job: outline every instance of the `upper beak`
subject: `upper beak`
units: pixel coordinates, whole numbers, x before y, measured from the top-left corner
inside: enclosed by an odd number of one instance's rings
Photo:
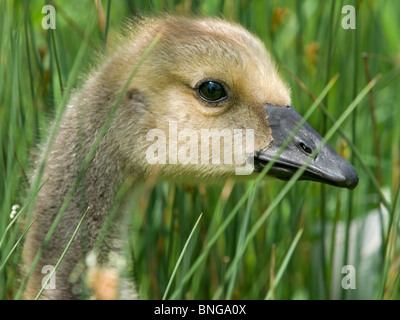
[[[354,189],[358,183],[358,174],[355,168],[347,161],[338,154],[331,146],[326,143],[310,163],[300,178],[302,180],[310,180],[350,189]],[[283,180],[289,180],[299,168],[304,165],[309,157],[324,139],[307,123],[304,124],[274,163],[268,174]],[[301,117],[292,106],[288,107],[275,106],[266,104],[265,106],[270,127],[271,127],[273,139],[267,149],[259,150],[255,155],[255,169],[260,172],[275,156],[280,148],[289,137],[302,119]]]

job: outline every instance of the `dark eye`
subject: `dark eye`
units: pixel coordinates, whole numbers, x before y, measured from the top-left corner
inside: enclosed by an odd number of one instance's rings
[[[217,102],[222,100],[226,98],[227,96],[226,92],[223,86],[220,84],[216,82],[212,81],[209,81],[205,82],[200,85],[198,90],[201,98],[206,101],[209,102]]]

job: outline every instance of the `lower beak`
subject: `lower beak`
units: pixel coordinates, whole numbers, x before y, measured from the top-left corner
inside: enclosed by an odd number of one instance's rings
[[[310,163],[300,178],[300,180],[310,180],[350,189],[354,189],[358,183],[358,174],[355,168],[347,161],[338,154],[331,146],[326,143]],[[276,160],[267,174],[283,180],[289,180],[295,173],[298,169],[304,165],[310,156],[324,139],[307,123],[304,124],[281,154]],[[290,136],[301,120],[303,119],[292,106],[286,107],[266,105],[268,121],[272,131],[273,140],[270,144],[267,149],[259,150],[255,155],[255,169],[260,172],[277,154],[280,148]]]

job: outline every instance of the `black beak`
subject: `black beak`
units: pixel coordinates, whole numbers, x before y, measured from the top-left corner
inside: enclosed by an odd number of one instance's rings
[[[308,166],[299,180],[310,180],[350,189],[354,189],[358,183],[358,174],[355,168],[343,158],[329,145],[325,144]],[[293,139],[275,162],[267,174],[283,180],[289,180],[302,165],[305,164],[308,158],[323,140],[323,139],[308,123],[304,123]],[[302,118],[292,106],[286,107],[266,105],[268,121],[272,131],[273,140],[267,149],[256,152],[255,157],[255,170],[260,172],[275,156],[280,148],[289,137],[302,119]]]

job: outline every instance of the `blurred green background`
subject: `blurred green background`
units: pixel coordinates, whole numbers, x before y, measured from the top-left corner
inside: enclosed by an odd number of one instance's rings
[[[107,51],[107,43],[124,29],[126,19],[136,19],[138,15],[155,15],[161,12],[215,16],[238,22],[260,37],[277,62],[281,74],[291,88],[293,105],[303,115],[333,76],[339,74],[337,82],[308,121],[321,134],[326,133],[371,79],[380,74],[379,81],[360,102],[329,143],[358,169],[360,178],[359,186],[353,192],[310,182],[296,182],[277,204],[272,205],[287,183],[265,178],[255,187],[252,182],[211,186],[168,183],[162,183],[136,191],[132,207],[133,221],[130,245],[135,261],[135,269],[132,273],[137,280],[141,299],[159,299],[163,297],[172,273],[187,239],[201,213],[202,217],[185,251],[166,298],[196,299],[399,299],[399,284],[400,249],[398,239],[400,208],[399,202],[400,76],[400,2],[393,0],[347,1],[188,0],[52,1],[26,0],[22,1],[0,0],[0,299],[14,299],[21,285],[18,272],[21,264],[22,235],[30,223],[23,214],[11,220],[12,205],[23,207],[29,185],[28,178],[37,156],[37,145],[45,140],[48,127],[62,101],[65,88],[79,88],[82,81],[70,75],[92,18],[96,22],[78,72],[82,78],[95,64],[97,52]],[[56,11],[56,29],[42,29],[42,7],[47,4],[53,5]],[[356,29],[343,29],[342,24],[348,13],[341,13],[345,4],[355,7]],[[347,265],[354,267],[347,276],[342,268]],[[355,284],[355,289],[344,289],[350,282]]]

